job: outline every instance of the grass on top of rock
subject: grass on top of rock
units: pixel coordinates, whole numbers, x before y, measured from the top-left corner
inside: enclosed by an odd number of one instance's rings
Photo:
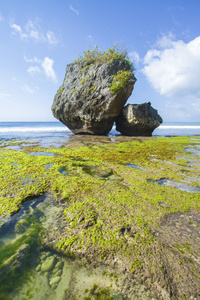
[[[75,63],[83,62],[85,65],[96,64],[101,64],[112,61],[114,59],[119,59],[124,61],[127,62],[133,72],[135,71],[133,63],[129,60],[127,53],[127,52],[125,49],[121,48],[117,45],[114,45],[113,48],[108,48],[107,51],[101,51],[96,44],[95,48],[89,47],[91,48],[83,52],[83,55],[79,55],[77,59],[74,60],[74,64]]]
[[[53,238],[52,247],[59,249],[67,253],[83,254],[101,261],[117,258],[117,260],[129,270],[141,277],[145,275],[149,281],[154,282],[158,276],[163,284],[170,273],[166,271],[166,260],[169,260],[168,268],[175,266],[180,267],[180,260],[182,270],[187,270],[190,281],[193,285],[200,277],[199,270],[196,258],[199,254],[193,248],[190,240],[176,243],[176,247],[170,248],[165,247],[155,235],[161,224],[169,215],[192,212],[198,215],[200,210],[200,194],[181,191],[173,187],[162,186],[149,182],[165,178],[184,183],[190,178],[190,185],[196,186],[200,181],[199,163],[188,166],[191,158],[198,162],[200,157],[189,151],[184,151],[185,148],[195,149],[198,144],[200,137],[195,137],[195,142],[188,137],[172,137],[170,138],[145,138],[141,139],[125,138],[126,142],[120,142],[116,141],[109,144],[103,144],[69,148],[65,147],[46,149],[39,147],[24,146],[24,151],[17,151],[0,147],[0,212],[1,216],[12,214],[18,210],[22,203],[31,197],[40,195],[46,192],[53,193],[54,197],[70,204],[63,213],[66,219],[65,232],[60,236],[59,232]],[[55,156],[33,155],[27,155],[27,152],[53,152]],[[183,249],[185,244],[190,244],[191,254],[187,252],[182,253],[177,249]],[[129,167],[128,163],[140,166],[147,171]],[[174,281],[184,277],[180,268],[178,275]],[[58,170],[65,170],[64,174]],[[17,162],[18,166],[12,164]],[[44,167],[50,165],[49,169]],[[190,255],[189,259],[186,255]]]

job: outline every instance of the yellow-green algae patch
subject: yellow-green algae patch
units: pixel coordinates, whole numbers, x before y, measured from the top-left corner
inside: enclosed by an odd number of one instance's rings
[[[125,142],[69,148],[65,147],[46,149],[35,146],[29,146],[22,151],[18,151],[0,148],[0,208],[1,218],[17,211],[23,202],[32,197],[40,195],[46,192],[53,193],[56,198],[69,203],[69,207],[62,212],[66,218],[67,224],[64,234],[58,234],[53,247],[61,250],[65,253],[72,252],[76,255],[84,255],[90,259],[110,263],[115,263],[133,274],[151,288],[153,282],[157,282],[161,290],[165,290],[168,294],[172,293],[175,299],[183,299],[197,294],[198,281],[200,277],[199,269],[195,263],[200,261],[200,249],[194,245],[194,254],[179,251],[184,248],[180,239],[176,246],[170,241],[168,247],[162,232],[159,233],[162,239],[157,235],[163,223],[170,216],[183,216],[191,213],[199,217],[200,205],[200,193],[183,192],[173,187],[159,186],[149,181],[165,178],[179,182],[186,183],[190,178],[190,185],[199,186],[200,176],[198,164],[188,164],[191,158],[199,163],[199,157],[188,151],[184,151],[185,148],[195,149],[198,144],[200,137],[195,137],[196,141],[192,141],[190,137],[174,137],[172,138],[131,139]],[[34,151],[39,152],[50,152],[56,154],[52,156],[39,155],[35,156],[26,154]],[[128,163],[137,165],[148,171],[128,167]],[[181,272],[180,266],[185,267],[188,273],[187,278]],[[192,282],[189,287],[183,288],[181,282],[185,284],[188,280]],[[176,262],[181,261],[174,270]],[[176,279],[172,277],[178,272]],[[17,166],[12,164],[17,162]],[[61,168],[65,172],[60,172]]]

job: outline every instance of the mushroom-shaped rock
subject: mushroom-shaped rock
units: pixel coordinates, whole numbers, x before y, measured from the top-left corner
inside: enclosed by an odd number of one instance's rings
[[[124,135],[131,136],[152,136],[152,132],[163,122],[162,119],[156,110],[152,107],[150,102],[146,103],[140,104],[129,104],[124,107],[118,117],[116,121],[116,130],[120,132]]]
[[[134,76],[130,62],[124,58],[116,55],[112,58],[108,60],[101,55],[97,57],[89,60],[84,58],[66,66],[66,73],[64,81],[54,98],[52,109],[53,115],[70,129],[75,134],[84,134],[107,135],[112,128],[113,124],[132,92],[136,79]]]

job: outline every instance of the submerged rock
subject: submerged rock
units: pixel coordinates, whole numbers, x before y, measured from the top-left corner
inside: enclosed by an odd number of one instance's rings
[[[131,136],[151,136],[155,128],[156,128],[163,122],[162,119],[156,110],[152,107],[150,102],[146,103],[140,104],[129,104],[123,108],[116,121],[116,130],[120,132],[124,135]]]
[[[50,256],[52,257],[49,257],[45,260],[41,266],[41,271],[43,272],[47,272],[53,269],[55,265],[56,261],[56,260],[54,256]]]
[[[61,278],[60,276],[55,276],[57,277],[53,277],[50,281],[49,283],[50,285],[51,286],[60,282]]]
[[[105,59],[103,55],[98,53],[94,59],[92,52],[88,52],[90,59],[87,56],[82,59],[68,65],[67,64],[65,78],[63,83],[55,96],[52,107],[53,115],[70,129],[74,134],[86,134],[107,135],[112,128],[114,122],[131,94],[136,81],[129,61],[111,50],[109,59]]]

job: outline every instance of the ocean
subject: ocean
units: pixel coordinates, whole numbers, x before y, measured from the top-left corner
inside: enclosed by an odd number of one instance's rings
[[[45,140],[45,144],[49,142],[49,143],[53,144],[58,142],[61,143],[66,143],[70,138],[74,134],[65,126],[59,122],[0,122],[0,141],[17,139],[18,140],[32,139],[37,140],[41,143]],[[153,131],[153,136],[195,136],[200,135],[200,122],[195,122],[191,123],[185,122],[175,122],[171,123],[165,123],[161,124],[158,128]],[[113,127],[108,136],[117,136],[121,134]]]

